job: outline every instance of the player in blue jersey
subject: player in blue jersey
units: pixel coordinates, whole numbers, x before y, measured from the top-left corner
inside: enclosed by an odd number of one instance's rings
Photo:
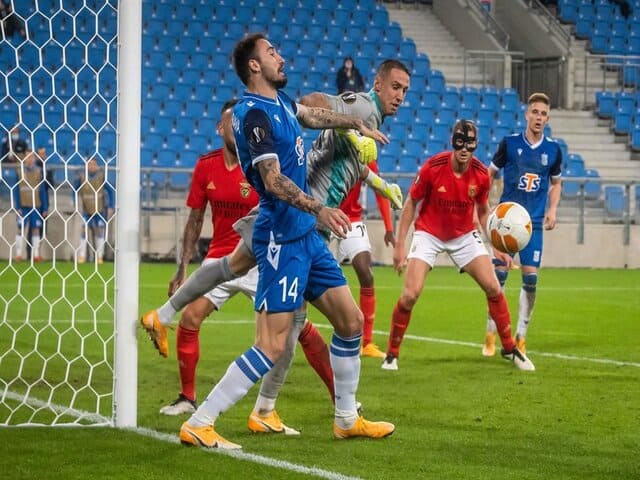
[[[370,422],[357,415],[356,394],[360,368],[360,343],[363,318],[351,294],[341,270],[315,227],[318,221],[338,237],[344,238],[350,226],[347,216],[338,209],[326,207],[307,193],[306,162],[300,126],[315,128],[353,128],[379,141],[388,141],[379,131],[369,129],[360,118],[296,104],[280,91],[286,84],[284,61],[263,34],[252,34],[239,41],[234,48],[233,61],[236,72],[247,88],[241,100],[234,109],[233,125],[238,154],[246,177],[260,195],[260,207],[253,231],[253,247],[259,270],[259,277],[255,302],[257,330],[255,344],[234,361],[202,405],[179,429],[182,443],[212,448],[234,449],[240,446],[226,440],[214,431],[214,423],[218,416],[240,400],[257,381],[271,369],[284,350],[296,312],[307,299],[326,316],[334,326],[330,354],[335,386],[335,419],[333,430],[335,438],[361,436],[379,438],[388,436],[395,430],[394,425],[386,422]]]
[[[501,142],[489,168],[492,181],[499,170],[503,170],[504,186],[500,202],[509,201],[517,202],[526,208],[532,219],[533,230],[530,242],[519,254],[522,276],[522,286],[519,299],[518,325],[516,332],[516,345],[523,354],[526,350],[525,339],[535,302],[538,273],[541,263],[543,243],[543,229],[550,230],[556,227],[556,214],[561,195],[561,175],[562,155],[559,145],[553,140],[544,136],[544,128],[549,119],[550,101],[545,93],[533,93],[528,99],[528,107],[525,115],[527,126],[524,132],[506,137]],[[495,339],[496,325],[489,316],[487,323],[487,328],[482,353],[486,356],[495,355]],[[511,264],[510,256],[508,264],[494,259],[495,270],[500,284],[504,287]]]

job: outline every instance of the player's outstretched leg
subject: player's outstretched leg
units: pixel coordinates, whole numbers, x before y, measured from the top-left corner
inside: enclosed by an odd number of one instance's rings
[[[140,322],[143,328],[148,334],[155,347],[158,351],[160,355],[166,358],[168,355],[169,349],[169,345],[167,331],[167,327],[162,324],[159,319],[157,310],[151,310],[141,316]]]

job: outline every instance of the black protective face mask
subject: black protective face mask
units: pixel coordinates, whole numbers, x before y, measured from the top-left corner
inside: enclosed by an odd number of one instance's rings
[[[457,131],[453,134],[452,139],[452,147],[457,151],[461,150],[465,147],[469,152],[473,152],[478,146],[477,139],[477,134],[473,123],[469,121],[465,120],[461,120],[462,131]],[[471,137],[468,135],[472,132],[475,136]]]
[[[478,145],[476,137],[470,137],[460,132],[455,132],[452,138],[452,145],[455,150],[461,150],[465,147],[469,152],[473,152],[476,149]]]

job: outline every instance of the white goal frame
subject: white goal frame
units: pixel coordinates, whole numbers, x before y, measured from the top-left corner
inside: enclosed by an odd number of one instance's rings
[[[79,216],[78,202],[79,190],[75,190],[75,212],[64,218],[58,209],[59,191],[54,189],[52,211],[62,220],[64,233],[63,241],[57,244],[51,239],[52,260],[39,270],[33,264],[43,259],[35,256],[18,268],[12,265],[23,259],[19,254],[13,257],[10,233],[3,231],[3,220],[21,219],[11,198],[11,210],[0,212],[0,236],[3,248],[9,248],[8,266],[0,272],[7,272],[4,281],[5,286],[17,288],[14,296],[0,292],[0,334],[10,333],[1,339],[0,365],[5,367],[6,377],[0,379],[0,413],[9,412],[7,417],[0,418],[0,425],[77,426],[95,424],[123,428],[137,428],[138,349],[137,345],[140,248],[140,147],[142,71],[142,0],[98,0],[96,12],[108,6],[110,16],[106,59],[101,67],[115,68],[115,96],[110,96],[108,111],[117,110],[117,125],[110,119],[104,123],[115,127],[115,151],[110,147],[109,160],[104,162],[105,174],[102,187],[113,180],[106,180],[106,172],[115,170],[115,204],[113,222],[107,221],[107,232],[115,224],[114,260],[113,273],[99,286],[104,290],[97,293],[109,301],[93,306],[84,292],[84,300],[76,300],[73,293],[65,296],[66,279],[58,268],[58,260],[68,260],[62,255],[57,256],[56,250],[63,243],[65,249],[71,248],[70,227],[72,215]],[[27,73],[22,68],[18,51],[22,44],[13,44],[17,67],[0,76],[0,81],[6,81],[5,99],[18,105],[16,125],[22,123],[22,100],[10,91],[8,76],[19,69],[21,75],[28,77],[29,97],[34,96],[32,78],[41,69],[51,76],[52,89],[49,98],[59,101],[52,73],[48,72],[40,46],[34,42],[31,50],[38,49],[41,67]],[[25,23],[38,14],[49,24],[51,41],[56,42],[52,20],[61,12],[72,19],[73,39],[76,33],[76,12],[61,0],[45,3],[41,0],[35,0],[30,11],[35,13],[24,19],[17,15]],[[78,321],[84,310],[75,307],[83,303],[95,314],[88,320],[95,323],[97,317],[109,326],[109,335],[105,340],[99,333],[74,331],[74,321]],[[40,320],[31,311],[32,304],[37,304],[42,296],[49,307],[44,318],[47,340],[59,349],[50,358],[46,358],[37,350],[46,350],[40,336],[45,330],[35,326]],[[29,270],[40,275],[30,288],[39,288],[40,294],[34,299],[24,297],[21,286]],[[40,103],[40,125],[32,128],[34,132],[43,125],[52,131],[54,154],[58,154],[57,131],[61,129],[46,121],[44,104]],[[83,0],[77,10],[86,9],[95,16],[95,34],[84,46],[86,60],[82,67],[91,68],[88,50],[90,41],[99,36],[97,16],[87,0]],[[54,322],[63,322],[63,314],[56,315],[58,303],[68,305],[73,312],[70,326],[56,330]],[[52,378],[46,377],[47,361],[61,358],[67,362],[67,368]],[[96,398],[96,410],[85,411],[74,403],[86,390]],[[90,343],[83,340],[93,334],[101,341],[101,365],[94,365]],[[79,363],[87,373],[89,385],[80,384],[74,391],[73,365]],[[94,265],[83,266],[94,268],[86,278],[82,277],[80,286],[86,289],[90,278],[96,276],[103,280],[97,268],[103,257],[95,254]],[[73,357],[68,361],[61,346],[65,334],[71,331],[73,339],[80,339],[68,351]],[[29,372],[23,376],[22,366],[35,357],[40,372],[34,375]],[[1,164],[1,169],[25,172],[26,159],[15,164]],[[17,316],[9,306],[14,300],[25,306],[26,314]],[[48,169],[43,159],[41,183],[30,187],[33,193],[50,180],[43,178]],[[0,188],[15,190],[26,181],[10,185],[0,173]],[[48,290],[45,282],[52,277],[62,283],[61,294],[56,293],[57,285]],[[43,243],[48,240],[49,229],[46,216],[41,230]],[[83,98],[84,104],[85,125],[89,123],[90,101]],[[117,48],[117,64],[108,59],[109,46]],[[100,388],[104,389],[96,392],[90,383],[102,373]],[[70,186],[68,162],[64,160],[64,183]],[[11,415],[22,407],[29,409],[33,416]],[[44,413],[44,417],[54,419],[41,422],[33,419],[37,413]],[[72,265],[72,273],[78,273],[78,260],[77,253]],[[79,128],[75,132],[75,154],[78,154]],[[74,73],[75,89],[73,97],[79,96],[78,79]],[[67,100],[61,100],[64,105],[64,121],[67,126]],[[8,127],[2,124],[2,137],[9,132]],[[63,401],[56,401],[56,395],[61,389]],[[15,0],[11,0],[12,7],[25,5]],[[96,133],[95,148],[98,153],[99,133]],[[63,67],[67,67],[66,56],[59,60]],[[32,131],[31,144],[35,151],[35,136]],[[22,331],[26,331],[25,339],[17,338]],[[89,183],[85,174],[82,178],[83,185]],[[18,365],[16,375],[11,369],[14,364]],[[100,95],[95,85],[96,91],[92,99]],[[113,75],[107,82],[113,86]],[[56,46],[66,48],[63,41]],[[50,5],[59,6],[55,12]],[[72,421],[64,423],[70,415]],[[46,389],[49,394],[39,394]],[[106,362],[108,373],[103,370]],[[68,395],[70,404],[65,404]],[[114,8],[117,18],[113,18]]]

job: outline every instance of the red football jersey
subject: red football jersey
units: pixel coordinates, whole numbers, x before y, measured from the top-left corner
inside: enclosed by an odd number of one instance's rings
[[[409,193],[414,201],[422,201],[415,224],[415,229],[428,232],[443,241],[447,241],[473,231],[475,227],[473,221],[475,203],[481,204],[486,203],[489,194],[490,180],[487,169],[477,158],[473,157],[466,171],[460,176],[456,175],[451,166],[453,152],[447,151],[433,156],[421,167]]]
[[[233,230],[232,226],[235,221],[244,216],[257,204],[259,199],[258,195],[246,179],[239,164],[230,170],[225,166],[222,148],[201,156],[196,164],[192,178],[190,190],[187,200],[187,206],[193,209],[199,209],[206,208],[207,204],[211,205],[213,229],[213,235],[206,258],[218,258],[229,254],[236,246],[240,238],[238,234]]]

